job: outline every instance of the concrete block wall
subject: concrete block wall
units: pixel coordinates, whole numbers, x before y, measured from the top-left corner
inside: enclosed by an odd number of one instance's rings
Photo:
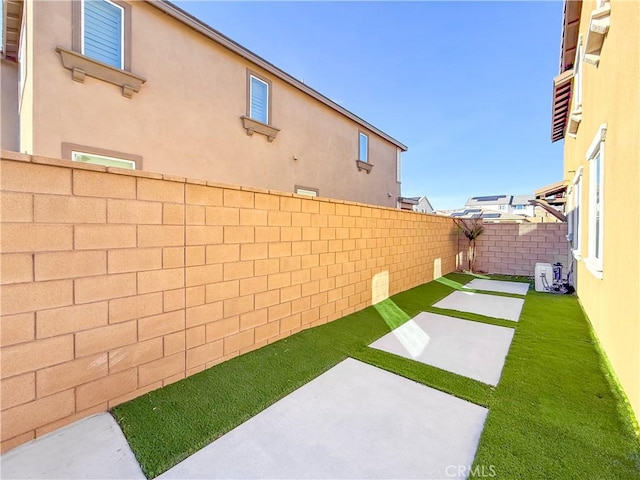
[[[534,276],[535,264],[562,262],[566,270],[569,266],[568,261],[567,223],[524,223],[522,224],[484,224],[484,233],[477,239],[476,264],[476,270],[489,273]],[[460,243],[461,251],[465,251],[467,243],[465,236],[460,236]]]
[[[457,235],[451,219],[353,203],[304,197],[286,193],[213,184],[198,180],[74,163],[68,161],[3,152],[0,169],[1,198],[1,365],[0,370],[2,451],[15,446],[95,412],[99,412],[308,327],[323,324],[363,308],[390,295],[418,285],[456,269]]]

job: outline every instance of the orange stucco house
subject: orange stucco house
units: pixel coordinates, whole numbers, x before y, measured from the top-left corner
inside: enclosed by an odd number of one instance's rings
[[[405,145],[167,1],[69,0],[55,2],[7,0],[3,14],[2,95],[2,149],[31,154],[183,176],[218,182],[335,198],[397,208],[400,194],[400,157]]]

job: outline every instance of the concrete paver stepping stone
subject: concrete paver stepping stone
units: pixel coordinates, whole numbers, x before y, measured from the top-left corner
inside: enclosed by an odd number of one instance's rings
[[[518,321],[524,303],[524,299],[520,298],[507,297],[460,291],[455,291],[432,306],[439,308],[448,309],[478,314],[486,316],[514,321]]]
[[[65,479],[146,479],[120,428],[111,415],[104,413],[86,418],[9,451],[1,456],[1,478],[6,479],[20,478]]]
[[[358,478],[362,479],[403,478],[464,478],[473,459],[487,413],[484,408],[353,359],[347,359],[273,405],[163,474],[158,478],[245,478],[249,479],[300,478]]]
[[[521,282],[504,281],[480,279],[475,279],[465,285],[465,287],[478,290],[492,291],[513,294],[526,295],[529,289],[529,284]]]
[[[512,328],[502,327],[430,313],[423,312],[370,345],[370,347],[408,358],[495,386],[498,382],[514,333]]]

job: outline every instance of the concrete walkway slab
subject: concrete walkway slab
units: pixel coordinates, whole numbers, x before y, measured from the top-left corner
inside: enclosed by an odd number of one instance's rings
[[[526,295],[530,287],[528,283],[507,281],[490,280],[482,279],[475,279],[465,285],[465,287],[473,289],[506,293],[524,295]]]
[[[448,309],[478,314],[490,317],[514,321],[518,321],[524,303],[524,299],[483,294],[459,291],[455,291],[432,306],[439,308]]]
[[[233,478],[257,479],[314,478],[350,479],[414,478],[463,478],[473,460],[487,412],[484,408],[352,359],[347,359],[161,475],[162,479]]]
[[[408,358],[495,386],[498,382],[514,333],[514,329],[460,319],[452,317],[423,312],[370,345],[370,347]],[[421,348],[415,348],[418,343],[422,343]]]
[[[121,430],[111,415],[104,413],[86,418],[9,451],[1,456],[1,479],[23,479],[27,478],[58,479],[146,479]]]

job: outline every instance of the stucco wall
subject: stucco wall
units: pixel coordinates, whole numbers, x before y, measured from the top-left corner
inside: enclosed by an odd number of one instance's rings
[[[32,52],[34,81],[33,114],[33,144],[30,148],[30,132],[25,130],[22,152],[57,157],[61,156],[63,142],[143,156],[142,169],[239,185],[247,185],[293,192],[295,185],[318,188],[321,196],[394,207],[401,188],[396,179],[396,146],[325,105],[256,66],[145,2],[131,2],[132,30],[131,71],[148,80],[132,99],[123,98],[120,87],[89,77],[82,83],[72,81],[71,72],[63,67],[55,47],[72,48],[72,10],[70,1],[35,2],[30,19],[35,35]],[[281,130],[272,144],[261,134],[248,135],[239,118],[246,113],[246,87],[247,67],[272,81],[272,124]],[[370,175],[356,168],[359,129],[368,134],[370,146],[369,161],[374,167]]]
[[[456,233],[451,219],[342,201],[315,199],[264,190],[230,187],[177,177],[113,170],[65,161],[4,152],[0,169],[2,229],[1,308],[1,369],[2,449],[7,449],[87,415],[98,412],[300,330],[337,319],[407,289],[454,270],[457,245]]]
[[[569,252],[566,238],[567,232],[567,223],[532,223],[530,224],[485,224],[483,233],[478,239],[476,245],[476,270],[491,273],[533,276],[536,263],[552,263],[561,262],[565,268],[564,273],[568,272],[569,264]],[[460,240],[461,251],[465,250],[467,243],[467,239],[461,235]],[[466,268],[466,263],[462,266]]]
[[[581,232],[582,240],[581,259],[577,261],[577,278],[579,298],[614,369],[631,403],[637,418],[640,418],[640,240],[640,171],[640,56],[638,48],[640,44],[640,2],[611,1],[610,29],[604,41],[598,66],[583,64],[583,112],[576,138],[566,137],[564,161],[565,179],[571,180],[579,167],[583,167],[583,184],[581,204],[583,215]],[[604,164],[603,217],[604,238],[603,245],[603,275],[600,280],[586,268],[584,260],[588,255],[589,165],[585,159],[587,150],[602,123],[607,123]],[[595,7],[595,1],[584,1],[579,32],[586,38],[590,13]]]

